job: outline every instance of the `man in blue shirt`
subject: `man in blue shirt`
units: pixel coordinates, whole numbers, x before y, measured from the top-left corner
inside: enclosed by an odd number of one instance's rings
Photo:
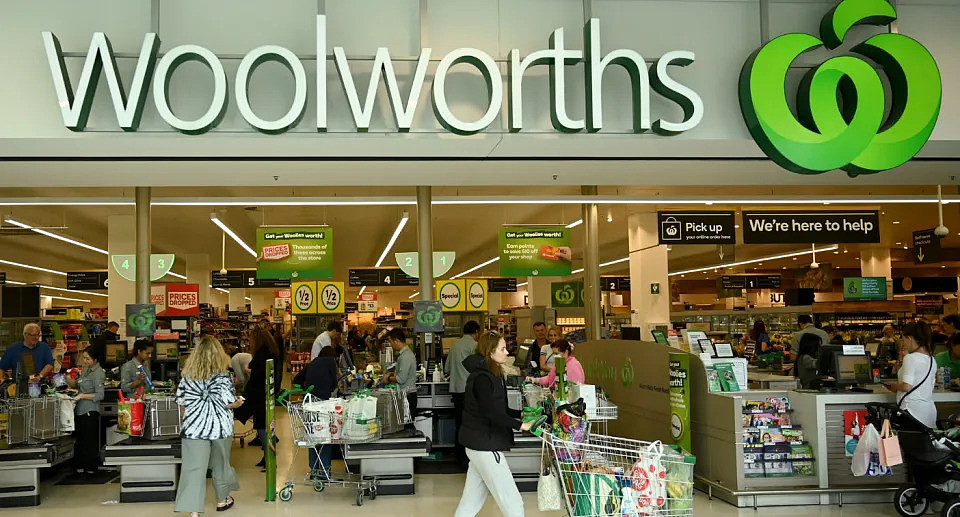
[[[24,365],[25,373],[30,376],[30,381],[34,381],[44,377],[53,372],[54,362],[51,349],[48,344],[41,342],[41,327],[33,322],[25,326],[23,330],[23,339],[9,346],[0,361],[0,380],[13,373],[20,364]],[[27,361],[24,359],[29,355],[31,360]]]

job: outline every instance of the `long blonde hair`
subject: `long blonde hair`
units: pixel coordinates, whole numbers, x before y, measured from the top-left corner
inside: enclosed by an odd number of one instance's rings
[[[181,372],[183,377],[195,380],[207,380],[218,374],[223,374],[227,372],[230,364],[230,358],[224,351],[219,341],[211,336],[203,336],[187,359]]]

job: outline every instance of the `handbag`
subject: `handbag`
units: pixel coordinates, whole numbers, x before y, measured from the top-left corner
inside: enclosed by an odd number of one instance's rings
[[[879,453],[879,433],[872,424],[868,424],[864,430],[863,434],[860,439],[854,453],[851,465],[851,470],[854,476],[862,476],[879,477],[892,475],[892,469],[888,466],[881,465]]]
[[[143,396],[144,388],[141,386],[136,392],[133,398],[127,399],[123,394],[122,390],[118,390],[119,394],[117,432],[123,434],[127,434],[131,436],[142,436],[144,428],[144,403]]]
[[[541,472],[538,481],[537,492],[538,508],[541,512],[554,511],[558,511],[564,508],[563,496],[559,477],[554,473],[553,468],[549,465],[544,465],[546,454],[545,455],[546,442],[543,442],[541,458]]]
[[[660,507],[665,505],[667,496],[666,485],[666,474],[662,462],[663,451],[661,442],[652,442],[646,450],[641,451],[640,457],[629,471],[629,477],[632,482],[632,488],[637,500],[636,508],[641,515],[654,515]]]
[[[891,431],[889,419],[885,419],[880,434],[878,447],[880,463],[882,466],[889,467],[895,466],[903,463],[899,442],[897,436]]]

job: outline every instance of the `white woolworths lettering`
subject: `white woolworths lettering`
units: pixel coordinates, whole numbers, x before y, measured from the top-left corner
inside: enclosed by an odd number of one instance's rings
[[[631,78],[634,131],[675,134],[695,128],[703,118],[704,104],[697,93],[668,76],[669,66],[686,67],[694,62],[694,52],[681,50],[664,53],[648,71],[644,58],[632,49],[616,49],[602,56],[600,48],[600,21],[593,17],[584,26],[584,51],[564,49],[564,29],[555,29],[548,39],[549,49],[535,51],[521,59],[519,49],[509,50],[508,100],[510,105],[507,127],[512,133],[523,130],[522,81],[525,71],[535,66],[549,66],[551,121],[560,132],[599,131],[603,128],[602,83],[604,71],[613,64],[624,68]],[[187,134],[202,134],[217,126],[227,110],[227,81],[222,63],[212,51],[196,45],[181,45],[170,50],[157,62],[160,40],[156,33],[146,33],[131,82],[129,94],[125,91],[108,37],[102,32],[94,33],[75,91],[71,84],[58,38],[51,32],[41,33],[65,127],[75,131],[85,130],[101,73],[105,75],[119,127],[125,131],[138,131],[150,80],[154,79],[154,101],[161,118],[173,128]],[[305,68],[295,54],[282,46],[266,45],[251,50],[239,63],[234,89],[238,110],[250,126],[266,134],[280,134],[299,124],[305,112],[307,93]],[[451,132],[467,136],[482,131],[495,121],[503,103],[503,80],[496,61],[485,52],[470,48],[454,49],[439,60],[432,85],[433,110],[438,121]],[[365,98],[361,101],[344,47],[333,47],[334,62],[358,132],[369,131],[381,78],[383,78],[398,131],[407,132],[412,126],[432,54],[432,48],[422,48],[407,97],[403,99],[388,48],[377,48]],[[203,63],[212,73],[214,93],[209,109],[197,119],[183,121],[170,109],[166,88],[176,68],[188,60]],[[248,99],[249,78],[267,60],[281,63],[293,74],[294,94],[289,111],[278,120],[265,120],[256,115]],[[446,100],[446,75],[458,63],[476,67],[487,86],[488,103],[483,115],[476,121],[463,121],[453,114]],[[326,15],[316,16],[317,76],[315,86],[317,98],[316,128],[319,133],[327,130],[327,68]],[[586,119],[574,120],[566,112],[565,66],[585,62]],[[680,123],[660,119],[651,123],[650,88],[679,105],[684,113]]]

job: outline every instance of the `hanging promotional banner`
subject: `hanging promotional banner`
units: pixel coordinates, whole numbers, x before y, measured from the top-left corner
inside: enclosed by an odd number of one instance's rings
[[[464,279],[458,280],[447,280],[437,281],[436,286],[436,298],[441,302],[442,310],[446,312],[462,312],[467,310],[465,297],[464,293],[466,288]]]
[[[482,311],[486,312],[488,308],[488,283],[487,279],[465,279],[465,286],[467,311]]]
[[[317,304],[317,312],[323,314],[340,314],[345,312],[344,307],[344,282],[326,282],[322,281],[317,283],[319,300]]]
[[[879,211],[815,211],[804,212],[794,211],[743,211],[743,244],[834,244],[857,243],[880,243]]]
[[[669,357],[669,388],[671,413],[670,424],[671,435],[674,444],[678,445],[685,451],[692,451],[690,425],[690,404],[691,400],[689,372],[689,354],[671,353]]]
[[[259,254],[257,265],[257,278],[264,279],[327,279],[333,277],[333,228],[328,227],[316,228],[282,227],[284,228],[257,228],[257,250]]]
[[[500,227],[499,238],[499,264],[501,276],[567,276],[571,274],[572,254],[570,229],[563,227],[505,227]]]
[[[659,243],[671,245],[678,244],[736,244],[735,217],[734,211],[726,212],[658,212]]]
[[[157,315],[162,315],[166,310],[166,287],[163,283],[159,285],[151,285],[150,294],[150,303],[156,306],[155,313]]]
[[[583,281],[570,281],[568,282],[555,282],[551,283],[551,307],[557,308],[562,307],[584,307],[583,296]]]
[[[152,304],[126,304],[126,326],[125,335],[132,337],[153,337],[156,330],[156,305]]]
[[[292,296],[292,311],[294,315],[301,314],[315,314],[318,312],[317,305],[317,281],[309,281],[307,282],[293,282],[291,286]]]
[[[414,331],[418,333],[423,333],[428,332],[435,333],[444,331],[443,311],[441,302],[437,300],[424,301],[424,300],[413,301],[414,315]]]

